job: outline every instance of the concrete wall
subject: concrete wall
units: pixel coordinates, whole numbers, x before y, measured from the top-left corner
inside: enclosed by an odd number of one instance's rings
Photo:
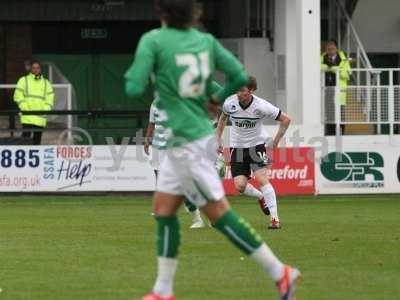
[[[244,39],[244,63],[247,70],[249,74],[255,76],[258,82],[258,89],[255,94],[261,97],[266,99],[270,102],[274,104],[279,106],[279,102],[278,104],[275,93],[275,85],[276,80],[275,75],[275,67],[274,54],[270,51],[270,47],[268,39],[258,38],[256,39]]]
[[[282,0],[276,1],[275,12],[275,40],[276,68],[278,83],[276,93],[277,101],[281,106],[292,118],[294,123],[298,125],[310,126],[312,128],[318,128],[322,131],[321,119],[320,74],[320,64],[319,60],[320,52],[320,5],[319,0]]]
[[[280,107],[281,103],[277,102],[275,90],[276,81],[275,74],[275,55],[270,50],[270,45],[268,39],[262,38],[243,38],[239,39],[221,39],[220,41],[223,45],[237,56],[244,65],[247,72],[257,78],[258,85],[258,89],[255,94]],[[216,78],[221,81],[222,77]]]
[[[353,16],[353,21],[356,29],[360,36],[361,40],[366,48],[367,52],[375,52],[400,53],[400,0],[386,0],[382,1],[370,0],[360,0],[358,3]]]
[[[290,115],[295,125],[306,127],[317,134],[323,132],[323,127],[321,123],[320,54],[320,5],[319,0],[282,0],[276,1],[275,22],[275,49],[272,54],[267,39],[223,39],[222,43],[240,58],[249,73],[258,77],[259,89],[256,94],[266,98]]]

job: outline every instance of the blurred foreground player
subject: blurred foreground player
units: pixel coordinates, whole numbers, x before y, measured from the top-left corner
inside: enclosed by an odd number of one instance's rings
[[[221,136],[225,127],[226,121],[229,117],[231,124],[230,131],[231,170],[236,189],[241,193],[258,199],[263,212],[267,215],[271,215],[271,222],[268,229],[281,229],[278,214],[276,195],[273,187],[269,181],[267,171],[271,168],[272,160],[267,153],[265,142],[270,139],[263,125],[264,120],[267,118],[275,120],[280,123],[279,130],[268,147],[273,149],[278,146],[290,123],[289,117],[278,108],[274,106],[267,101],[253,94],[257,88],[257,83],[256,78],[251,76],[248,84],[240,89],[237,94],[230,97],[224,102],[217,129],[217,136],[221,141]],[[252,171],[260,186],[261,192],[248,182]]]
[[[162,161],[166,155],[165,151],[167,142],[166,137],[165,128],[161,125],[160,118],[160,114],[156,106],[156,102],[159,101],[157,97],[150,106],[149,124],[146,133],[145,141],[144,146],[144,150],[147,155],[150,155],[150,145],[152,146],[151,155],[151,165],[154,170],[157,179],[160,166]],[[201,217],[200,211],[197,207],[187,200],[185,200],[185,206],[187,210],[192,216],[192,223],[190,227],[192,229],[202,228],[206,226]]]
[[[156,88],[160,96],[160,102],[156,104],[160,111],[160,120],[166,129],[167,143],[167,155],[162,164],[157,184],[157,190],[154,196],[154,211],[158,225],[158,275],[152,292],[142,298],[144,300],[174,300],[173,285],[177,264],[177,258],[180,241],[179,223],[176,214],[185,196],[206,214],[215,228],[227,237],[231,242],[257,262],[276,282],[281,298],[285,300],[293,299],[296,282],[300,275],[298,270],[282,264],[251,227],[231,209],[225,197],[221,181],[214,166],[218,147],[213,128],[208,120],[207,102],[210,97],[212,103],[221,102],[247,83],[248,78],[241,65],[235,57],[218,43],[212,35],[199,32],[192,28],[196,5],[194,0],[159,0],[155,2],[163,25],[160,29],[150,31],[142,36],[137,49],[133,65],[126,73],[126,91],[128,95],[139,98],[145,89],[149,75],[154,72],[156,79]],[[221,70],[226,76],[227,82],[223,90],[215,95],[211,95],[210,88],[216,69]]]

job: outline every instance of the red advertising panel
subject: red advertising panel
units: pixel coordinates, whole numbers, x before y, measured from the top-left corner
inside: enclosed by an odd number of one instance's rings
[[[314,165],[315,157],[315,153],[313,148],[305,147],[299,148],[278,148],[273,151],[273,162],[271,170],[269,170],[269,177],[275,190],[278,195],[295,195],[314,194],[315,190],[315,169]],[[230,171],[229,163],[228,163],[226,180],[224,178],[224,186],[225,190],[228,195],[237,195],[238,193],[234,186]],[[250,181],[254,186],[259,187],[257,182],[252,178]]]

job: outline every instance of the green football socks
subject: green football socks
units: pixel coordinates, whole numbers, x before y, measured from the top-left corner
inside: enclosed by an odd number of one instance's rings
[[[158,256],[161,257],[172,258],[176,258],[178,254],[178,251],[180,243],[180,229],[178,220],[176,216],[167,217],[163,217],[157,216],[156,220],[158,224],[158,240],[157,244],[158,250]]]
[[[233,210],[228,210],[214,225],[214,227],[228,237],[228,239],[240,249],[248,255],[252,253],[262,245],[263,243],[262,239],[250,225],[236,214]]]
[[[163,297],[169,297],[173,295],[173,287],[174,279],[177,267],[177,258],[180,242],[180,229],[178,220],[176,216],[164,217],[157,216],[156,219],[158,226],[158,239],[157,243],[158,253],[158,272],[155,284],[153,288],[153,292]]]
[[[278,281],[283,275],[284,266],[281,261],[277,258],[268,246],[263,242],[261,238],[250,225],[231,210],[223,215],[213,226],[225,235],[226,235],[231,242],[248,255],[270,275],[274,281]]]

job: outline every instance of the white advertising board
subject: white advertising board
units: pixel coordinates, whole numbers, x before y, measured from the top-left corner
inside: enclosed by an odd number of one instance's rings
[[[0,192],[75,192],[98,191],[153,191],[155,186],[154,174],[147,157],[143,152],[143,147],[129,146],[80,146],[58,145],[56,146],[0,146]],[[332,149],[322,160],[316,163],[316,194],[352,194],[375,193],[400,193],[400,148],[388,145],[346,145],[339,151]]]
[[[55,192],[59,191],[66,192],[97,191],[153,191],[155,186],[155,180],[153,171],[148,162],[148,158],[143,152],[143,147],[129,146],[94,146],[58,145],[56,146],[0,146],[0,192]]]
[[[400,193],[400,147],[385,145],[372,145],[346,145],[339,151],[332,150],[316,164],[316,193],[323,194],[353,194],[376,193]]]

